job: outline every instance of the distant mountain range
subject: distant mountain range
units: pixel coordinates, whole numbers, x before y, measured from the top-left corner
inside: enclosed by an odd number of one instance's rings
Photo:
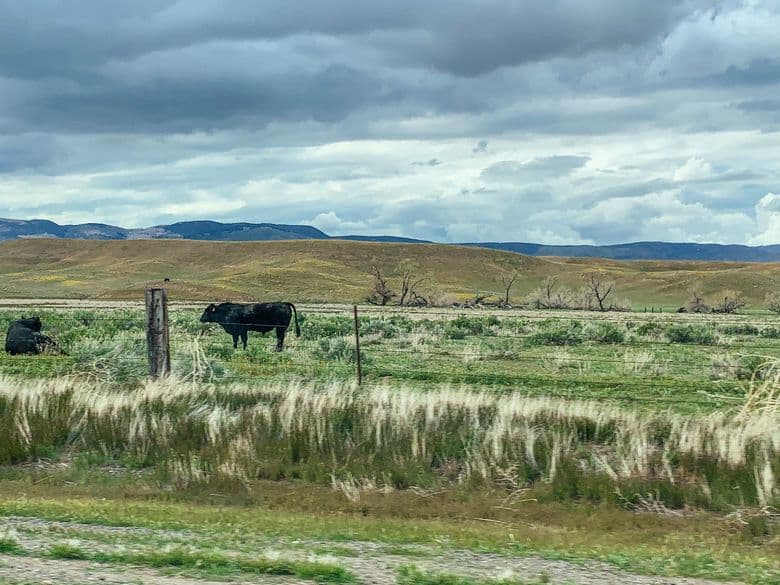
[[[297,240],[302,239],[341,239],[361,241],[419,243],[432,243],[426,240],[389,236],[372,236],[358,235],[332,236],[312,226],[263,223],[222,223],[214,221],[192,221],[132,229],[97,223],[63,225],[47,220],[26,220],[0,219],[0,240],[27,238],[61,238],[98,240],[177,239],[229,241]],[[622,260],[684,260],[758,262],[780,262],[780,245],[756,246],[688,243],[642,242],[601,246],[581,245],[549,245],[515,242],[469,242],[459,244],[514,252],[534,256],[592,257]]]
[[[466,245],[509,251],[535,256],[589,257],[619,260],[686,260],[752,262],[780,262],[780,245],[757,246],[689,243],[643,242],[599,246],[587,245],[548,245],[529,243],[505,242],[464,243]]]

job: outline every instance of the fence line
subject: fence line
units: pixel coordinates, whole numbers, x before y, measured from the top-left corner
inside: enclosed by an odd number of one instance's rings
[[[555,393],[555,389],[570,386],[578,388],[576,398],[685,404],[708,404],[730,400],[725,397],[708,397],[700,399],[631,396],[615,392],[607,396],[582,393],[589,387],[616,390],[631,388],[674,390],[711,389],[737,380],[722,381],[687,379],[676,376],[647,379],[609,379],[620,374],[594,372],[549,376],[532,372],[480,372],[454,369],[442,370],[444,359],[435,363],[436,369],[398,366],[398,356],[427,358],[432,356],[487,364],[497,361],[537,362],[544,363],[560,359],[555,356],[529,355],[521,352],[528,346],[517,344],[506,349],[490,347],[490,340],[526,341],[536,333],[483,335],[467,333],[465,339],[448,339],[445,332],[442,339],[454,346],[452,351],[440,348],[407,348],[381,345],[385,338],[364,340],[362,352],[370,359],[364,370],[369,377],[390,377],[475,383],[482,385],[531,383],[548,385],[545,395],[573,398],[571,393]],[[326,339],[347,338],[354,332],[365,337],[373,322],[384,321],[391,323],[399,311],[395,310],[382,314],[375,310],[360,316],[346,308],[313,311],[314,315],[339,316],[344,318],[344,331],[339,330],[314,338],[297,339],[288,333],[288,347],[293,358],[280,361],[251,361],[240,365],[209,356],[212,366],[228,369],[214,381],[249,382],[267,380],[289,371],[315,373],[320,369],[331,369],[332,373],[345,374],[335,368],[335,361],[306,354],[304,363],[297,361],[305,351],[327,351]],[[62,316],[63,310],[55,309],[59,314],[46,314],[50,309],[14,307],[13,312],[25,315],[31,311],[43,313],[45,330],[70,325],[88,327],[96,322],[122,324],[121,330],[139,332],[139,355],[121,355],[123,362],[140,364],[148,361],[140,352],[145,321],[142,308],[108,309],[127,313],[118,315],[95,314]],[[566,323],[588,320],[604,322],[617,321],[603,314],[579,311],[576,315],[543,315],[533,316],[505,314],[484,315],[468,310],[435,311],[422,309],[414,315],[446,315],[450,320],[440,320],[444,324],[462,317],[472,320],[486,320],[496,316],[500,321]],[[597,367],[604,364],[645,365],[649,367],[676,368],[682,366],[698,366],[690,369],[727,370],[735,366],[687,359],[649,362],[645,360],[583,355],[565,355],[562,365],[587,363]],[[694,348],[737,349],[744,355],[762,349],[780,352],[780,345],[753,344],[749,339],[743,344],[684,344],[661,340],[641,340],[633,339],[619,345],[627,350],[644,348]],[[39,355],[35,356],[15,356],[0,364],[4,368],[31,366],[35,362],[72,365],[75,357],[67,355]],[[757,326],[757,320],[738,322],[708,315],[696,315],[704,318],[698,323],[725,327],[743,325]],[[187,343],[179,336],[172,339],[173,366],[189,365],[187,358],[178,357]],[[177,316],[198,314],[198,310],[179,308],[171,313],[174,333],[180,323]],[[194,340],[202,340],[207,331],[216,329],[220,323],[202,323],[198,332],[190,334]],[[534,347],[573,349],[592,345],[534,345]],[[674,323],[674,314],[665,314],[669,319],[644,319],[644,322]],[[226,349],[231,342],[210,343],[208,347]],[[266,377],[253,371],[264,368],[276,370]],[[237,366],[251,370],[245,375],[233,373]],[[245,326],[249,324],[229,321],[223,325]],[[640,322],[649,314],[631,314]],[[278,324],[254,324],[254,326],[273,328]],[[103,311],[99,309],[77,308],[72,311]],[[477,353],[464,351],[464,347],[475,347]],[[393,359],[395,364],[386,365],[381,361]],[[597,348],[612,344],[594,342]],[[0,323],[8,323],[14,319],[3,318]],[[304,314],[302,326],[306,327],[307,320]],[[780,325],[780,320],[770,322]]]

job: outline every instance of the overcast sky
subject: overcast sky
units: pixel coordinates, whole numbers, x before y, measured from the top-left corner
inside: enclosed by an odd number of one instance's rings
[[[23,219],[46,218],[62,223],[100,221],[132,228],[192,219],[312,224],[331,234],[389,234],[445,241],[529,241],[545,243],[612,243],[647,240],[780,244],[780,4],[777,0],[441,0],[263,0],[136,0],[132,2],[0,0],[0,216]]]

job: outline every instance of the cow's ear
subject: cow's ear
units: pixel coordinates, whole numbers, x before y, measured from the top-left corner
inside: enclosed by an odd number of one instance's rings
[[[217,308],[215,304],[210,304],[209,306],[209,310],[212,312],[216,312]]]

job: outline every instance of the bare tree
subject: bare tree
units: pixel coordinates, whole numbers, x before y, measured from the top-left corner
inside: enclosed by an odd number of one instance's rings
[[[558,286],[558,281],[556,276],[550,276],[545,278],[541,286],[531,293],[528,298],[528,302],[535,308],[540,309],[571,309],[577,304],[574,293],[568,288]]]
[[[500,277],[500,280],[504,288],[504,294],[503,303],[505,307],[510,307],[510,296],[511,290],[520,275],[519,270],[516,269],[509,274],[505,274]]]
[[[466,301],[462,306],[464,308],[477,308],[483,305],[484,302],[490,297],[490,293],[483,293],[479,291],[475,291],[473,298]]]
[[[697,289],[692,289],[690,293],[691,297],[686,305],[687,312],[694,313],[708,313],[712,312],[712,308],[707,304],[701,292]]]
[[[416,273],[419,271],[419,266],[408,260],[404,260],[399,263],[399,271],[401,279],[401,290],[399,298],[399,305],[403,306],[418,296],[415,289],[426,280],[426,276],[418,277]]]
[[[613,290],[614,284],[613,282],[604,282],[598,274],[591,274],[586,289],[591,293],[592,297],[597,303],[599,311],[608,311],[611,307],[605,304],[607,298]]]
[[[765,302],[766,308],[775,313],[780,313],[780,292],[774,291],[767,294],[765,298]]]
[[[580,289],[579,294],[579,298],[575,304],[575,307],[579,309],[590,311],[594,310],[594,304],[595,300],[594,295],[589,286],[585,286]]]
[[[553,298],[553,293],[557,285],[557,276],[549,276],[544,279],[541,289],[543,296],[545,307],[543,308],[551,308],[555,304],[556,304]]]
[[[398,295],[391,289],[387,279],[382,273],[378,263],[373,262],[371,268],[371,272],[373,276],[373,284],[371,292],[367,299],[369,303],[384,306]]]
[[[407,302],[407,306],[414,307],[426,307],[433,306],[432,296],[430,294],[427,298],[424,294],[419,294],[413,290],[410,294],[410,298]]]
[[[730,290],[720,292],[718,296],[718,301],[713,308],[713,312],[731,314],[736,313],[739,309],[744,308],[747,304],[743,297],[741,292]]]

